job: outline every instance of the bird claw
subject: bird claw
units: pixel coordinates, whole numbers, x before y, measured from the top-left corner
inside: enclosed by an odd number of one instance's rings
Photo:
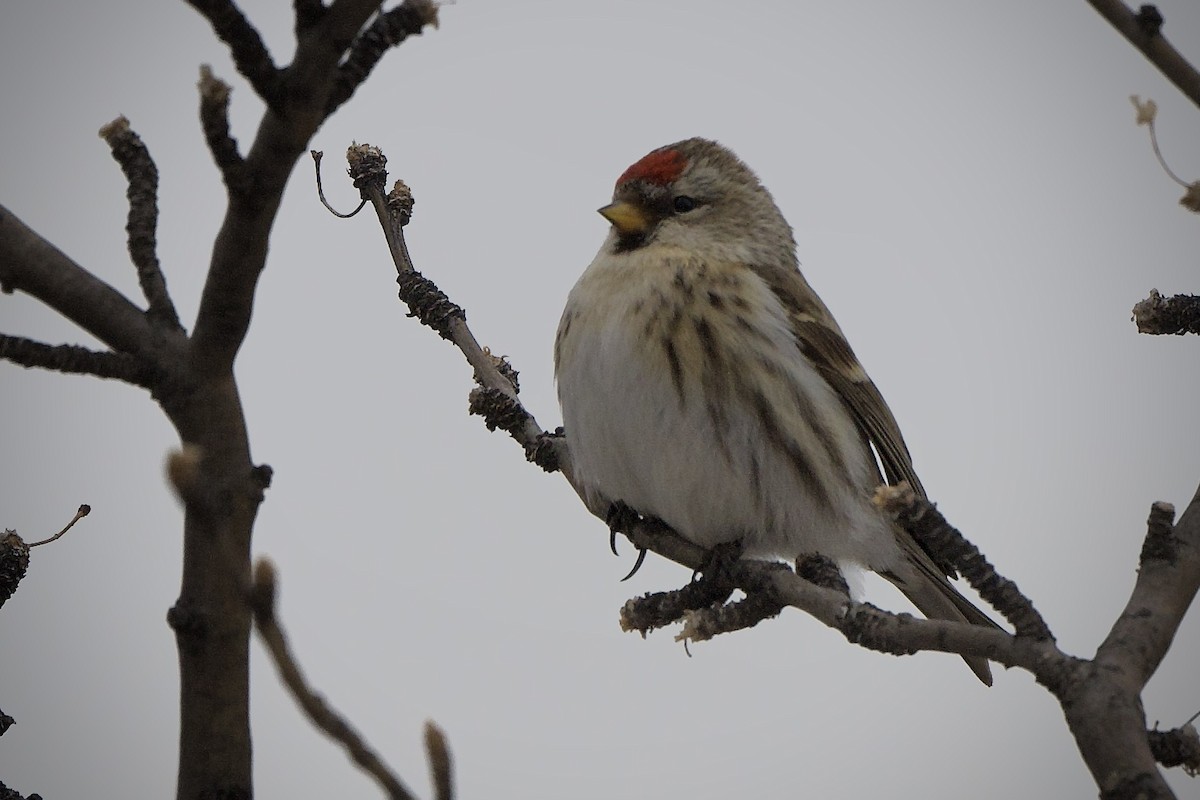
[[[616,544],[617,534],[622,532],[639,516],[629,506],[619,500],[611,503],[605,516],[605,520],[610,532],[610,549],[614,555],[619,555]]]
[[[634,524],[640,521],[650,523],[659,522],[655,519],[650,517],[644,518],[633,509],[621,501],[615,501],[610,505],[605,517],[610,533],[610,549],[614,555],[619,555],[617,548],[617,535],[626,531]],[[644,562],[647,550],[639,547],[637,558],[633,567],[621,581],[627,581],[636,574]]]
[[[641,567],[645,559],[647,551],[645,548],[639,548],[637,558],[633,567],[626,576],[621,579],[621,582],[627,581],[635,575]]]

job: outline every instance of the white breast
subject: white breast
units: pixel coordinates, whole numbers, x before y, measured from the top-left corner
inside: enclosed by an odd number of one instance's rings
[[[787,557],[813,552],[876,569],[887,569],[899,556],[890,529],[868,501],[874,483],[871,453],[839,399],[798,349],[784,308],[767,285],[750,269],[736,264],[707,264],[658,246],[615,255],[602,252],[571,291],[556,345],[556,371],[566,433],[579,479],[595,509],[619,499],[640,513],[659,517],[691,541],[706,546],[742,538],[750,555]]]

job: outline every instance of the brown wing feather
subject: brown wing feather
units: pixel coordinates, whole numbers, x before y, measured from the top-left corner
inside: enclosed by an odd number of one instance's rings
[[[756,272],[767,281],[789,312],[793,329],[802,350],[838,394],[879,457],[889,484],[906,481],[922,496],[926,495],[913,467],[911,457],[895,418],[877,388],[867,375],[828,309],[796,269],[756,268]]]

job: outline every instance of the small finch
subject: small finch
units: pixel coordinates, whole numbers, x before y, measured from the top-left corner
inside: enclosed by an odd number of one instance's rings
[[[871,569],[893,583],[928,617],[994,627],[994,623],[953,588],[943,567],[871,503],[878,484],[905,481],[924,495],[895,418],[854,354],[830,312],[799,271],[791,228],[758,178],[731,151],[712,141],[694,137],[653,151],[627,169],[617,181],[612,202],[599,211],[613,226],[600,251],[569,294],[555,341],[556,377],[566,436],[585,503],[603,517],[615,502],[664,521],[687,540],[705,547],[741,540],[745,556],[794,559],[803,554],[820,554],[843,566]],[[986,659],[965,658],[981,681],[992,684]]]

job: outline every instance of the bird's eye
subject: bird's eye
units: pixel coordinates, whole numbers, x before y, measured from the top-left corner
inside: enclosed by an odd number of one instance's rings
[[[694,210],[697,206],[697,201],[691,197],[682,195],[674,198],[673,205],[675,212],[680,213],[686,213]]]

